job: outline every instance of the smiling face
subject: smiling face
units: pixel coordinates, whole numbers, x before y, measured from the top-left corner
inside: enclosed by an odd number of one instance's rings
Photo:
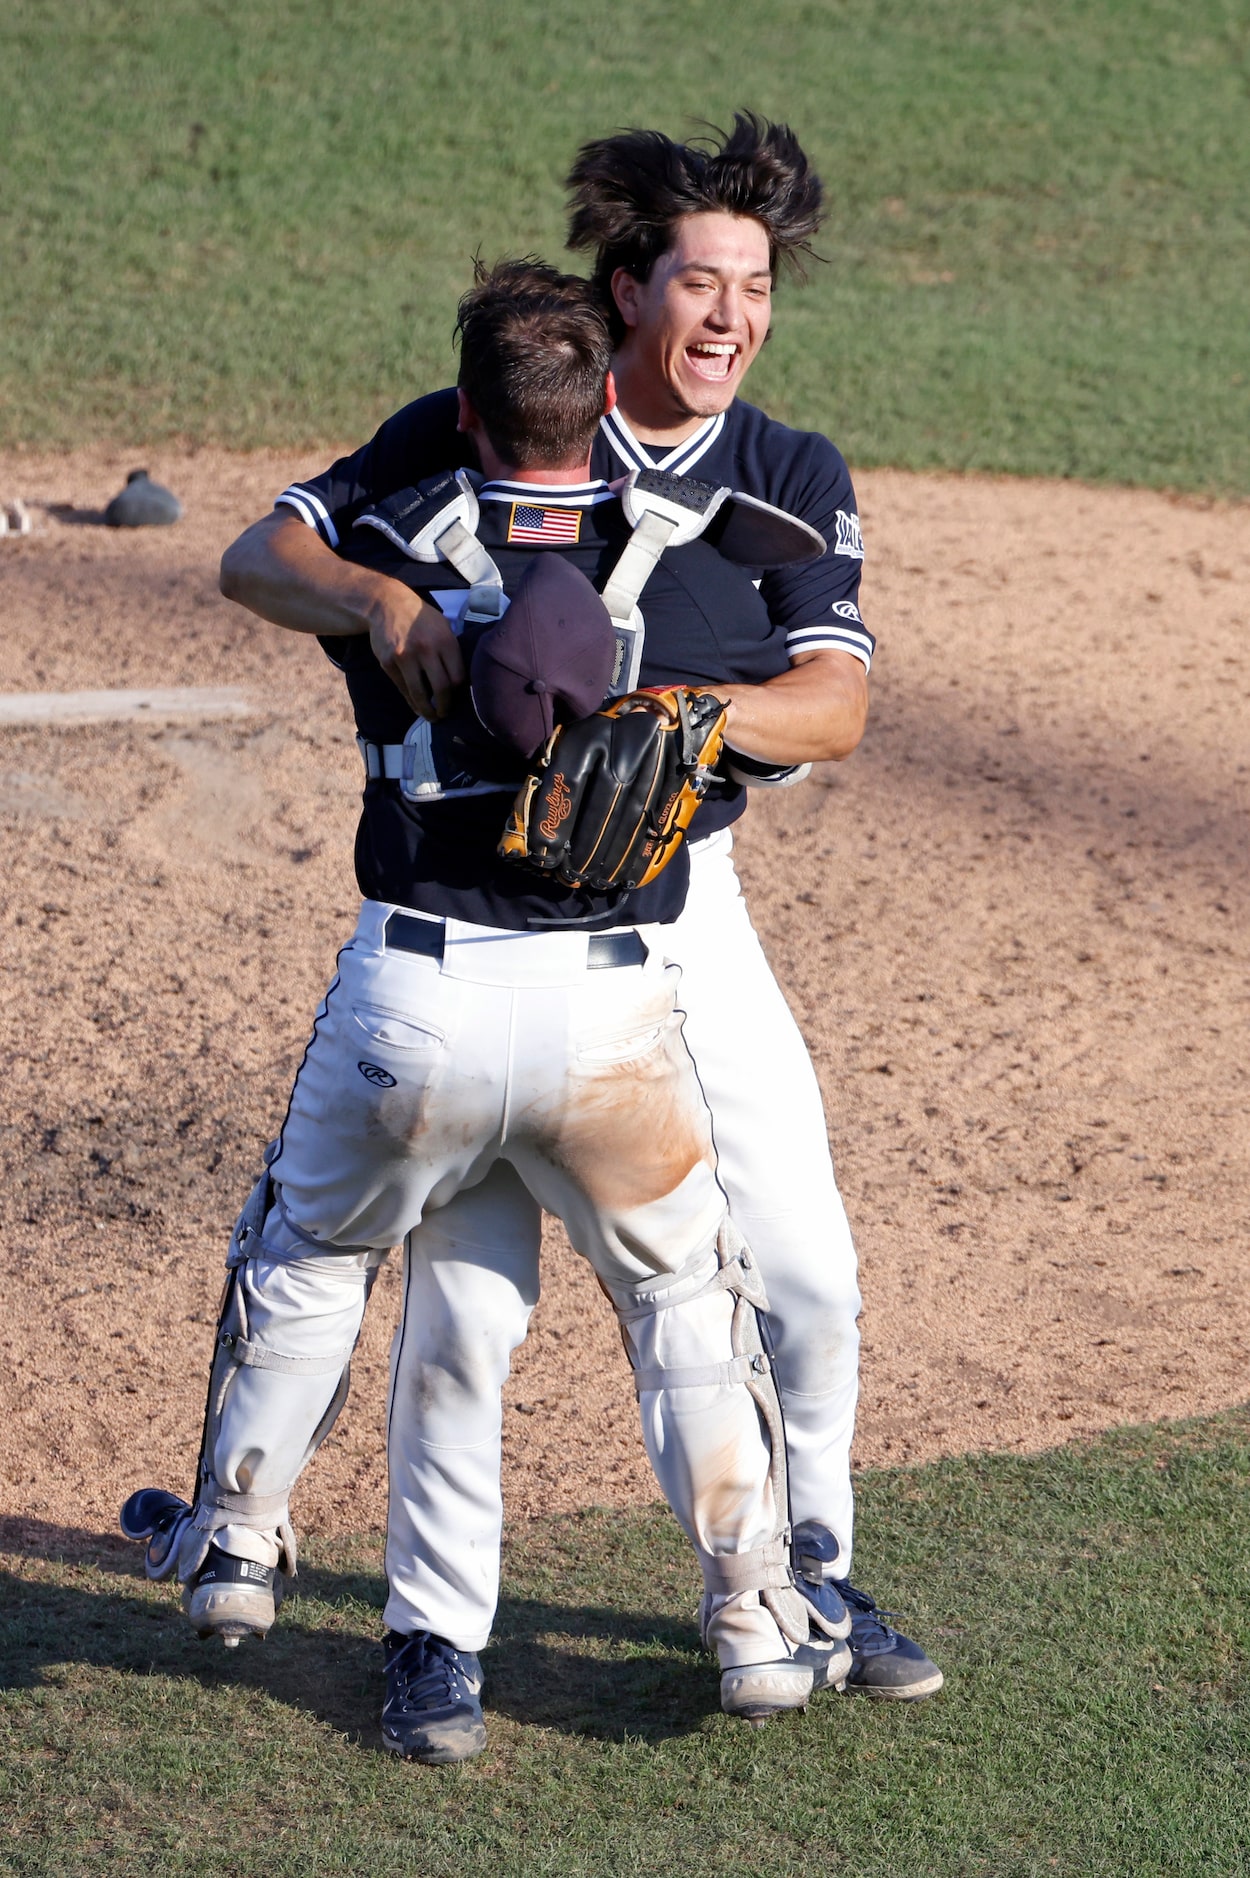
[[[614,362],[621,409],[638,435],[676,439],[729,406],[766,336],[770,322],[772,281],[767,230],[757,220],[717,211],[686,215],[676,225],[672,246],[657,259],[646,282],[640,282],[622,268],[613,276],[612,289],[627,330]]]

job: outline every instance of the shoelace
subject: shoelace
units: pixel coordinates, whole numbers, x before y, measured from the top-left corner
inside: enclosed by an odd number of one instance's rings
[[[418,1633],[388,1660],[388,1669],[395,1678],[394,1700],[401,1709],[430,1706],[430,1698],[444,1695],[452,1704],[474,1699],[475,1695],[468,1672],[459,1660],[459,1653],[451,1646],[427,1633]]]
[[[848,1580],[838,1581],[837,1587],[852,1616],[852,1644],[859,1650],[871,1649],[873,1645],[883,1646],[896,1634],[885,1620],[891,1618],[897,1618],[901,1615],[895,1611],[879,1609],[870,1595],[857,1589]]]

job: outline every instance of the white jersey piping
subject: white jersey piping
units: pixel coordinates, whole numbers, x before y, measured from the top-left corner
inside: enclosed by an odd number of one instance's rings
[[[661,468],[667,473],[686,474],[716,442],[725,427],[726,414],[722,412],[706,420],[694,434],[657,462],[650,449],[638,440],[617,406],[601,420],[601,429],[617,455],[630,468]]]

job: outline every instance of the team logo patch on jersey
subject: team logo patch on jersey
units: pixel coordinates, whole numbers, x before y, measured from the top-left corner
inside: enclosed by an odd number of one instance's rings
[[[510,514],[507,543],[548,544],[566,545],[579,542],[582,513],[580,509],[550,508],[539,505],[514,503]]]
[[[373,1085],[384,1088],[390,1088],[396,1086],[396,1078],[381,1066],[361,1060],[358,1064],[358,1069],[364,1078]]]
[[[859,519],[856,514],[838,510],[836,514],[836,532],[835,553],[850,558],[864,560],[864,547]]]
[[[846,600],[833,603],[832,610],[835,615],[841,618],[863,624],[862,617],[856,605],[852,602]]]

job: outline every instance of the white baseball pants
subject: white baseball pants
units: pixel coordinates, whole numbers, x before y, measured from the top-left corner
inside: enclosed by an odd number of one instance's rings
[[[832,1164],[821,1094],[808,1050],[753,929],[732,857],[732,836],[726,831],[691,846],[691,888],[681,917],[662,929],[665,956],[682,968],[677,1001],[684,1014],[683,1034],[710,1109],[718,1172],[735,1224],[751,1248],[765,1283],[785,1421],[792,1521],[818,1520],[832,1528],[840,1544],[839,1572],[849,1575],[853,1533],[850,1455],[858,1390],[860,1296],[853,1242]]]
[[[501,1389],[538,1292],[539,1209],[557,1213],[615,1304],[640,1382],[644,1437],[660,1485],[701,1555],[747,1554],[773,1544],[786,1519],[774,1496],[768,1441],[731,1346],[732,1294],[718,1282],[717,1240],[726,1218],[704,1102],[673,1004],[674,977],[656,947],[644,966],[588,970],[586,934],[505,934],[448,921],[442,961],[385,946],[386,905],[368,902],[319,1013],[271,1168],[277,1198],[263,1229],[264,1249],[243,1267],[250,1345],[280,1359],[239,1368],[226,1391],[213,1441],[213,1478],[228,1494],[279,1495],[292,1484],[337,1387],[333,1352],[350,1353],[363,1314],[366,1272],[390,1243],[406,1240],[405,1304],[393,1352],[387,1441],[391,1476],[386,1624],[399,1632],[430,1629],[468,1650],[487,1642],[497,1596],[501,1524]],[[724,1667],[779,1659],[788,1649],[758,1593],[718,1597],[709,1633]],[[276,1563],[276,1534],[231,1523],[217,1537],[226,1550]],[[676,1387],[662,1384],[673,1369],[687,1372]]]

